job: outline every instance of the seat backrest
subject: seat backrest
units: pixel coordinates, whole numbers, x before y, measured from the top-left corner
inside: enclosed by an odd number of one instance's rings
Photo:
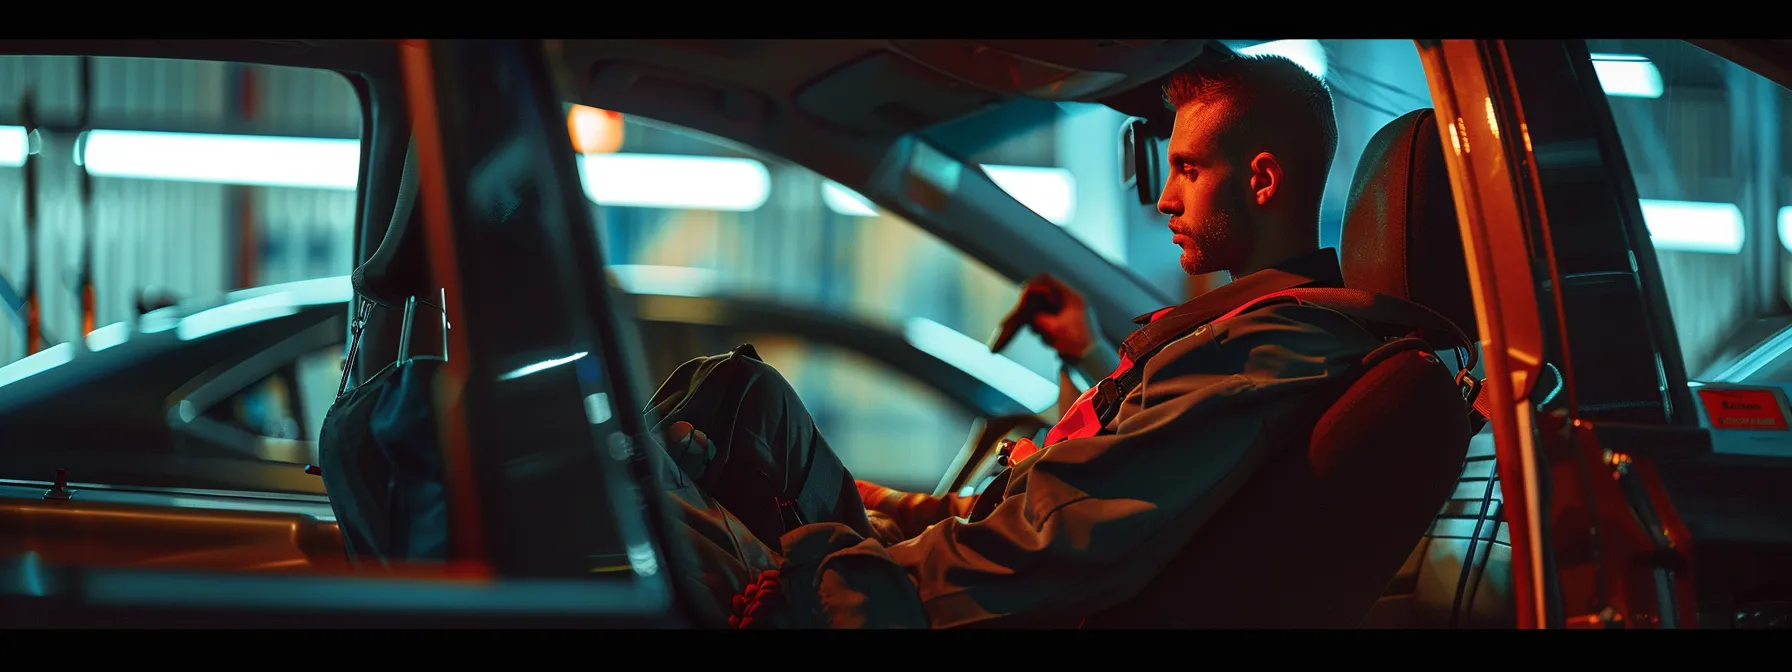
[[[1086,620],[1084,627],[1155,628],[1349,628],[1357,626],[1398,571],[1453,485],[1469,435],[1462,402],[1449,369],[1423,347],[1397,348],[1395,352],[1360,369],[1341,396],[1320,396],[1321,414],[1276,422],[1280,427],[1304,420],[1313,428],[1304,440],[1285,445],[1203,526],[1195,538],[1133,600]],[[1454,454],[1434,447],[1452,443],[1460,447]]]
[[[1469,452],[1456,488],[1421,542],[1412,551],[1404,567],[1363,622],[1362,627],[1399,629],[1516,628],[1516,609],[1511,572],[1511,547],[1495,463],[1492,433],[1484,431],[1471,439]]]
[[[434,447],[433,433],[416,432],[417,418],[429,419],[434,415],[417,407],[430,404],[427,395],[419,393],[435,366],[398,368],[385,377],[344,386],[350,391],[334,401],[319,440],[320,472],[349,557],[359,567],[381,566],[394,560],[417,560],[414,548],[437,549],[444,535],[423,533],[446,531],[438,521],[423,520],[441,510],[439,482],[417,486],[419,481],[438,481],[435,461],[428,458]],[[430,296],[421,286],[429,281],[422,235],[418,235],[418,159],[414,139],[407,151],[391,219],[378,248],[351,274],[355,295],[386,310],[372,310],[360,341],[349,346],[355,358],[370,359],[383,368],[397,350],[398,319],[409,296]],[[379,437],[409,433],[416,440],[405,444],[425,457],[401,468]],[[374,418],[383,405],[412,407],[413,411]],[[420,505],[414,501],[419,496],[437,499]],[[413,543],[424,536],[437,538],[422,544]],[[407,426],[393,419],[411,421]]]
[[[1435,112],[1421,108],[1393,120],[1372,138],[1357,169],[1344,222],[1342,268],[1347,286],[1406,298],[1443,314],[1475,338],[1477,326],[1460,231]],[[1453,491],[1393,582],[1362,625],[1369,627],[1420,628],[1475,627],[1512,627],[1516,622],[1510,583],[1510,543],[1507,539],[1491,434],[1484,432],[1473,438]]]
[[[378,248],[351,274],[355,294],[386,308],[401,309],[408,296],[430,296],[420,283],[428,278],[424,268],[427,260],[421,235],[416,235],[415,219],[420,210],[415,207],[418,193],[418,155],[414,138],[408,147],[397,191],[392,218]]]
[[[1463,401],[1450,370],[1422,343],[1365,363],[1342,391],[1314,395],[1320,410],[1302,441],[1282,447],[1136,598],[1086,621],[1085,627],[1195,627],[1350,628],[1359,626],[1403,567],[1457,484],[1471,437]],[[1372,139],[1353,181],[1343,240],[1343,272],[1347,287],[1386,294],[1430,308],[1473,335],[1474,307],[1447,177],[1443,172],[1437,132],[1428,110],[1398,119]]]
[[[1351,184],[1341,235],[1341,269],[1346,287],[1390,295],[1425,306],[1448,318],[1471,337],[1476,337],[1478,324],[1456,210],[1434,112],[1428,107],[1407,113],[1384,126],[1367,144]]]

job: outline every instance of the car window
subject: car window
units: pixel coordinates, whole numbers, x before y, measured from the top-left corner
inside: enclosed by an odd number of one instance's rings
[[[339,345],[331,346],[308,353],[214,406],[200,411],[205,416],[246,432],[273,439],[316,442],[319,438],[324,416],[335,399],[342,375],[343,348]]]
[[[1694,379],[1741,379],[1777,357],[1747,357],[1763,346],[1774,346],[1783,354],[1792,341],[1774,340],[1785,323],[1789,288],[1784,266],[1792,260],[1792,199],[1779,162],[1792,150],[1792,134],[1786,133],[1784,113],[1792,107],[1792,93],[1755,73],[1682,40],[1588,40],[1595,68],[1615,120],[1660,265],[1663,283],[1688,372]]]
[[[47,346],[72,341],[85,328],[79,278],[83,258],[90,251],[95,327],[131,320],[141,307],[188,299],[212,299],[234,289],[347,274],[351,268],[362,124],[360,99],[350,82],[339,73],[312,69],[189,60],[55,56],[0,56],[0,278],[22,293],[29,267],[37,289]],[[10,302],[0,313],[0,366],[25,356],[23,324]],[[26,162],[35,170],[36,213],[26,216]],[[28,136],[19,112],[28,90],[38,129]],[[36,244],[26,246],[27,225]]]
[[[1000,355],[992,356],[982,344],[1017,298],[1018,285],[917,226],[804,167],[714,137],[658,121],[583,107],[569,107],[569,124],[599,226],[606,260],[625,290],[638,293],[743,296],[884,326],[945,361],[970,366],[1041,411],[1055,403],[1056,357],[1028,331]],[[848,467],[867,479],[889,478],[933,488],[943,468],[960,449],[970,426],[962,414],[946,412],[906,383],[864,362],[812,347],[783,349],[781,369],[818,409],[817,420],[827,437],[857,437],[834,443]],[[1045,216],[1063,218],[1072,212],[1072,177],[1044,165],[986,165],[992,179]],[[689,351],[679,358],[717,353]],[[906,454],[885,449],[901,443]]]
[[[749,336],[759,354],[788,378],[830,444],[855,476],[909,492],[932,492],[973,429],[971,415],[936,391],[884,363],[856,352],[783,335],[761,334]]]

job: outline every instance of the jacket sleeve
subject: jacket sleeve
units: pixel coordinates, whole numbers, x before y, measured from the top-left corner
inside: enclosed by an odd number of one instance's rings
[[[1125,601],[1140,590],[1267,457],[1272,442],[1264,418],[1275,403],[1313,403],[1299,394],[1340,373],[1379,342],[1338,313],[1301,305],[1275,303],[1201,330],[1169,345],[1147,363],[1143,382],[1125,399],[1111,434],[1061,442],[1016,465],[1002,503],[987,518],[975,523],[952,517],[887,550],[909,572],[933,628],[952,627],[1000,619],[1003,625],[1075,625],[1082,616]]]

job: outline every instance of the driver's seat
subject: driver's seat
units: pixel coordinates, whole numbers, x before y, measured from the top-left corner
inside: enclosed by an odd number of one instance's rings
[[[1455,488],[1468,449],[1470,428],[1463,399],[1451,370],[1430,353],[1411,350],[1371,364],[1320,414],[1306,441],[1284,447],[1210,519],[1193,540],[1132,600],[1085,620],[1084,627],[1269,628],[1353,628],[1359,625],[1403,566]],[[1352,184],[1342,247],[1342,269],[1347,287],[1390,295],[1431,309],[1469,333],[1475,333],[1474,307],[1447,177],[1443,177],[1438,134],[1429,109],[1390,122],[1369,144]],[[1450,216],[1435,216],[1441,206]]]
[[[1344,277],[1349,287],[1403,296],[1436,308],[1472,336],[1477,327],[1460,240],[1459,226],[1435,112],[1422,108],[1395,119],[1373,138],[1359,167],[1344,230]],[[1510,582],[1510,544],[1504,518],[1491,433],[1484,431],[1473,438],[1454,492],[1361,626],[1371,628],[1512,628],[1517,624]],[[1372,255],[1395,252],[1409,253],[1401,264]],[[1421,271],[1398,272],[1421,264]],[[1389,239],[1406,239],[1404,247]]]

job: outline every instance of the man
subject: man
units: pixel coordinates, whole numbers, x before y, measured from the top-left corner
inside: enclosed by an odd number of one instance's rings
[[[1382,341],[1341,314],[1308,305],[1277,302],[1245,309],[1256,297],[1299,286],[1341,286],[1336,253],[1318,248],[1319,207],[1337,140],[1330,97],[1323,83],[1287,59],[1240,57],[1178,75],[1165,87],[1165,102],[1177,111],[1168,153],[1169,173],[1159,203],[1188,274],[1228,271],[1234,281],[1184,304],[1138,318],[1141,328],[1123,347],[1119,374],[1148,353],[1132,351],[1139,343],[1168,341],[1142,365],[1138,383],[1112,404],[1098,398],[1118,375],[1080,395],[1040,448],[1027,441],[1013,447],[1005,488],[982,495],[994,507],[972,522],[972,499],[899,493],[849,479],[783,379],[744,348],[730,355],[694,360],[674,374],[654,400],[670,439],[667,490],[674,496],[703,558],[685,579],[724,599],[736,625],[831,627],[1071,626],[1134,595],[1198,532],[1205,521],[1285,436],[1275,418],[1313,403],[1312,395]],[[1080,296],[1054,279],[1039,278],[1022,293],[1053,293],[1062,310],[1029,316],[1030,326],[1069,362],[1100,351]]]

